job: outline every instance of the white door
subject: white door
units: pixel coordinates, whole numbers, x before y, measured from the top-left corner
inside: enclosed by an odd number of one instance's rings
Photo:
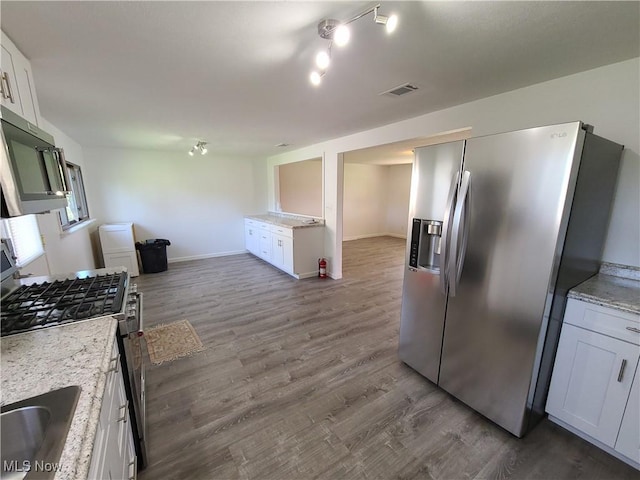
[[[615,444],[632,383],[635,366],[639,362],[638,346],[568,324],[564,324],[561,335],[553,373],[547,405],[547,412],[612,448]]]

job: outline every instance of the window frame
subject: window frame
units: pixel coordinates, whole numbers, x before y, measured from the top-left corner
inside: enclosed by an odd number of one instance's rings
[[[86,198],[86,194],[81,167],[70,162],[66,162],[66,168],[65,174],[67,179],[70,192],[67,196],[68,206],[58,210],[58,218],[62,231],[65,232],[85,222],[91,221],[90,215]],[[76,212],[71,212],[72,208]]]

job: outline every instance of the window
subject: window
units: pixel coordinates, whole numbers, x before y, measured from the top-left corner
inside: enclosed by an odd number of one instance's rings
[[[67,162],[67,174],[69,181],[69,187],[71,191],[67,196],[68,204],[66,208],[59,211],[60,222],[64,231],[84,221],[89,220],[89,215],[83,181],[80,167],[71,163]]]
[[[4,220],[5,233],[11,241],[13,252],[16,258],[16,266],[23,267],[40,256],[44,254],[44,250],[39,229],[35,215],[25,215]]]

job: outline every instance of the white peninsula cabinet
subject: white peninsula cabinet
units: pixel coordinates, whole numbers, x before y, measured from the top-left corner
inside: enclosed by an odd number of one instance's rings
[[[546,407],[550,419],[633,466],[640,469],[640,410],[638,368],[640,353],[640,315],[569,298],[567,304]]]
[[[117,341],[114,342],[109,369],[106,373],[106,381],[102,405],[98,422],[89,472],[88,479],[93,480],[113,479],[134,480],[137,475],[137,461],[129,418],[129,407],[124,387]]]
[[[249,252],[270,263],[274,266],[298,279],[313,277],[318,275],[318,259],[323,256],[324,246],[324,228],[323,224],[309,225],[304,225],[300,222],[289,221],[294,225],[289,225],[278,223],[265,222],[252,218],[245,218],[245,242],[246,248]],[[301,223],[301,226],[296,226],[295,223]]]

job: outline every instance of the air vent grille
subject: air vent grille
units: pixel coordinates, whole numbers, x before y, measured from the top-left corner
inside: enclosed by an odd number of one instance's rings
[[[378,95],[383,95],[393,97],[397,97],[405,95],[413,92],[419,89],[414,84],[406,83],[381,93]]]

